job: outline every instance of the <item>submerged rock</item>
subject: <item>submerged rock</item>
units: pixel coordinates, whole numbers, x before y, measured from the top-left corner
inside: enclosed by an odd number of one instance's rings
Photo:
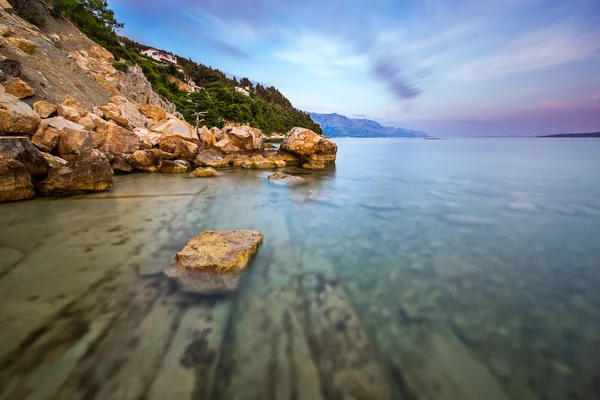
[[[309,182],[304,178],[287,174],[279,173],[274,173],[267,178],[272,183],[279,185],[284,185],[295,186],[307,184]]]
[[[206,168],[199,167],[192,172],[192,175],[196,177],[214,177],[218,175],[217,171],[214,168],[210,167],[204,167]]]
[[[251,258],[256,251],[263,238],[262,234],[254,230],[235,230],[231,231],[203,231],[199,236],[189,239],[184,249],[177,254],[173,262],[165,271],[166,275],[177,280],[185,291],[208,294],[229,292],[236,289],[240,276],[240,272],[247,267]]]

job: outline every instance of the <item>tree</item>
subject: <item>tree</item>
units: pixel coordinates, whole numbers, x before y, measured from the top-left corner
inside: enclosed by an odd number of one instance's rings
[[[252,87],[253,85],[251,81],[246,77],[242,77],[239,82],[242,87]]]
[[[91,12],[97,21],[113,30],[124,27],[124,25],[116,20],[113,10],[109,9],[108,6],[107,0],[79,0],[82,1],[86,9]]]

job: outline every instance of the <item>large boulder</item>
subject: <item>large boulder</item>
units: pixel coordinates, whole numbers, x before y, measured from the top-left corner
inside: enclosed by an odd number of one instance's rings
[[[14,96],[6,92],[0,91],[0,134],[7,133],[16,133],[33,134],[36,130],[40,122],[40,117],[31,107]]]
[[[127,158],[127,163],[136,170],[144,172],[157,172],[160,170],[162,163],[162,159],[150,150],[137,150]]]
[[[195,165],[199,167],[204,167],[221,168],[229,166],[229,160],[224,157],[219,151],[215,150],[201,150],[197,155],[195,161]]]
[[[199,143],[199,139],[193,127],[185,121],[173,118],[170,119],[152,127],[151,130],[161,134],[162,137],[173,136],[179,136],[185,139],[191,140],[196,143]]]
[[[171,136],[164,136],[160,139],[159,144],[159,148],[164,151],[168,152],[174,155],[174,158],[190,161],[194,161],[198,153],[199,145],[191,141],[180,136],[173,135]]]
[[[249,127],[226,127],[223,132],[229,139],[230,142],[241,151],[262,151],[263,141],[260,137],[261,135],[261,131],[257,129]]]
[[[140,148],[140,140],[136,133],[110,122],[108,125],[104,125],[102,129],[97,129],[97,132],[102,132],[105,139],[102,147],[102,151],[112,156],[121,155],[132,154]]]
[[[337,145],[314,132],[308,129],[295,127],[291,130],[286,138],[282,143],[280,147],[281,151],[286,152],[303,160],[307,167],[322,168],[328,163],[335,162],[337,151]]]
[[[7,93],[11,94],[19,99],[21,99],[33,96],[35,93],[33,89],[24,81],[20,77],[15,77],[4,83],[5,88]]]
[[[16,160],[6,157],[0,156],[0,203],[5,202],[29,199],[35,197],[35,192],[33,184],[24,164]]]
[[[43,155],[36,147],[32,145],[29,139],[25,137],[0,137],[0,157],[16,160],[24,165],[28,174],[32,175],[36,179],[43,179],[47,175],[49,167],[48,164]]]
[[[286,164],[284,161],[272,158],[268,158],[261,155],[254,155],[242,162],[240,166],[247,169],[269,169],[282,168],[286,166]]]
[[[122,96],[115,96],[111,98],[112,104],[116,105],[122,117],[127,120],[132,128],[127,129],[142,128],[146,128],[147,118],[140,112],[135,104]],[[111,109],[112,112],[112,106]]]
[[[105,119],[109,120],[114,122],[120,126],[129,130],[131,130],[134,128],[130,121],[124,116],[121,113],[120,107],[116,104],[112,103],[108,103],[107,105],[98,107],[98,108],[102,113]]]
[[[42,118],[48,118],[52,116],[53,114],[57,112],[57,105],[43,101],[39,101],[33,104],[33,110]]]
[[[45,181],[39,183],[38,187],[43,194],[49,196],[66,196],[81,193],[85,193],[102,191],[113,185],[113,171],[106,157],[99,151],[92,148],[91,138],[87,137],[83,149],[75,160],[71,161],[66,166],[52,167]]]
[[[157,105],[151,104],[145,104],[140,107],[141,113],[147,117],[152,119],[158,123],[167,119],[167,112],[161,107]]]
[[[59,142],[61,135],[70,136],[72,135],[77,136],[79,131],[89,133],[83,126],[68,120],[61,116],[56,117],[42,120],[32,138],[32,143],[40,149],[44,151],[49,152],[56,148]]]
[[[177,280],[184,291],[206,294],[216,294],[234,291],[238,286],[241,271],[247,267],[263,238],[261,233],[251,230],[236,230],[232,231],[203,231],[199,236],[189,239],[183,250],[177,254],[174,261],[165,271],[166,275]]]
[[[162,99],[158,94],[154,92],[150,83],[145,76],[141,68],[138,65],[128,68],[126,72],[118,75],[118,81],[116,85],[122,95],[134,102],[141,107],[147,104],[155,105],[159,106],[168,113],[174,113],[176,110],[175,105]]]

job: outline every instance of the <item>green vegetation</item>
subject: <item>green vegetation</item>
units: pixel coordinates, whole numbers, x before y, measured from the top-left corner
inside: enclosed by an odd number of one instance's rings
[[[308,114],[294,108],[290,102],[275,87],[265,87],[259,84],[255,85],[247,78],[243,78],[238,82],[235,78],[229,79],[223,72],[195,62],[190,59],[179,58],[179,65],[160,63],[141,55],[140,52],[148,48],[127,38],[118,36],[114,30],[123,26],[116,19],[106,0],[48,0],[55,12],[66,16],[83,32],[94,41],[113,53],[117,62],[113,64],[116,69],[123,71],[130,65],[138,65],[157,93],[175,104],[188,122],[195,124],[197,112],[204,112],[204,125],[221,127],[228,121],[248,124],[262,130],[266,133],[285,132],[295,126],[305,127],[321,134],[321,129]],[[191,77],[202,90],[192,93],[180,89],[173,77],[182,80],[187,76]],[[249,96],[237,92],[235,86],[248,87]]]

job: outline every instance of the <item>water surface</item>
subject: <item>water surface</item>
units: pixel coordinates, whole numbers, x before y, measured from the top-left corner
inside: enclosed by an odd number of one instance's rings
[[[287,168],[285,172],[301,174],[311,182],[306,187],[286,188],[268,183],[266,171],[226,170],[215,180],[156,174],[119,175],[113,188],[100,194],[0,205],[0,399],[370,399],[480,400],[485,399],[600,399],[600,204],[600,142],[592,140],[422,140],[340,139],[337,165],[321,172]],[[184,294],[160,272],[189,238],[206,229],[258,229],[265,238],[237,293],[215,299]]]

